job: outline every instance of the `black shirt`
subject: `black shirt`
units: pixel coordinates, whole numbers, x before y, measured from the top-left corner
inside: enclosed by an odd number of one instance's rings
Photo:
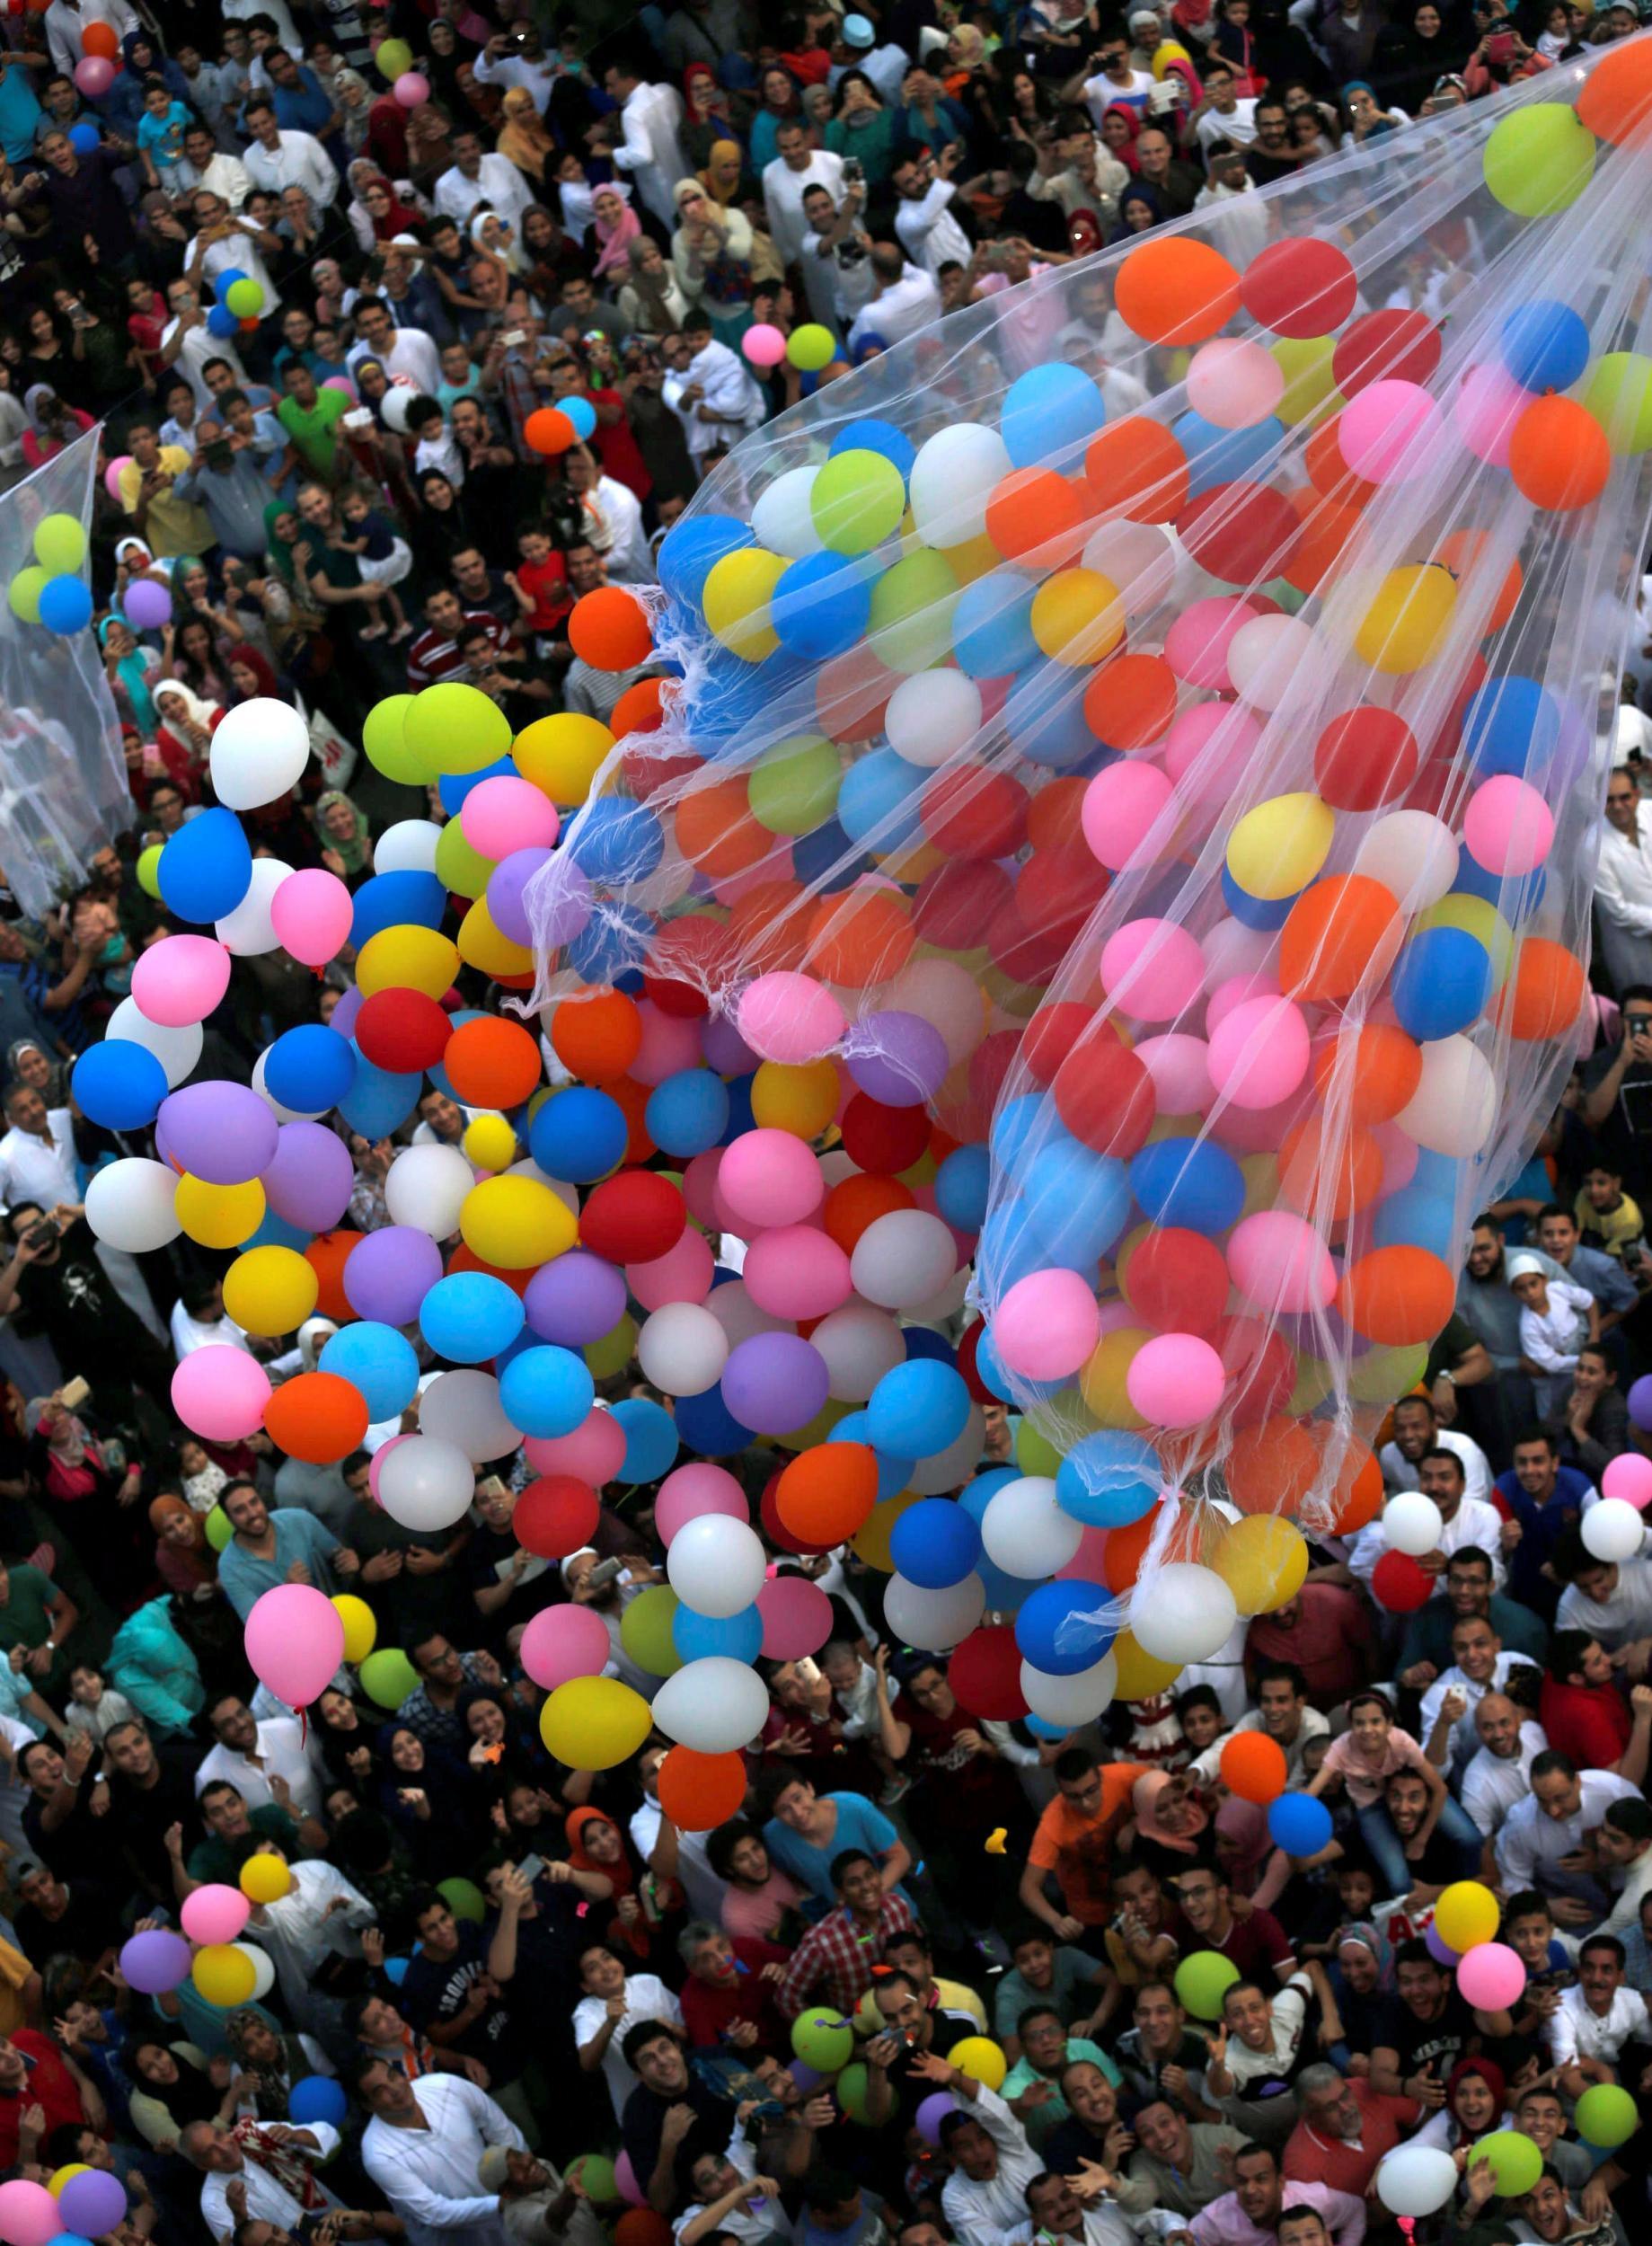
[[[694,2161],[708,2153],[720,2159],[728,2144],[733,2109],[691,2076],[682,2093],[666,2098],[640,2082],[628,2096],[622,2118],[622,2135],[639,2187],[645,2194],[660,2153],[665,2113],[672,2105],[687,2103],[696,2118],[676,2148],[673,2200],[686,2205],[691,2193],[690,2178]]]
[[[1376,2029],[1374,2048],[1393,2048],[1399,2055],[1398,2071],[1402,2080],[1429,2065],[1435,2080],[1443,2083],[1456,2063],[1480,2043],[1472,2012],[1453,1987],[1448,1989],[1438,2018],[1421,2021],[1398,1997],[1391,2000]]]
[[[199,1746],[156,1739],[151,1743],[160,1773],[147,1791],[117,1770],[109,1771],[110,1801],[108,1840],[121,1845],[143,1884],[172,1902],[172,1886],[164,1835],[173,1823],[181,1823],[187,1837],[192,1834],[199,1816],[193,1779],[199,1761]]]
[[[422,1949],[412,1957],[401,1986],[400,2007],[411,2026],[428,2031],[431,2024],[450,2021],[465,2008],[473,1984],[485,1972],[489,1937],[472,1922],[458,1923],[459,1945],[455,1956],[446,1960],[434,1960]],[[493,2001],[448,2049],[482,2061],[496,2082],[513,2081],[521,2069],[518,2039],[511,2007],[502,2001]]]

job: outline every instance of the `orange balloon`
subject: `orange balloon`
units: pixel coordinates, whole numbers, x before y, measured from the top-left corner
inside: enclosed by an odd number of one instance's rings
[[[738,1752],[707,1753],[679,1745],[672,1746],[659,1767],[656,1782],[660,1808],[680,1830],[706,1832],[737,1816],[746,1799],[747,1778],[744,1757]]]
[[[1161,1506],[1157,1506],[1136,1522],[1108,1530],[1102,1554],[1102,1580],[1118,1596],[1133,1586],[1158,1525]],[[1178,1506],[1178,1516],[1161,1556],[1164,1561],[1197,1561],[1202,1558],[1205,1539],[1195,1514]]]
[[[685,857],[713,879],[726,879],[755,865],[776,848],[775,837],[749,815],[746,780],[738,777],[685,791],[676,805],[674,816],[676,840]]]
[[[1223,1468],[1230,1499],[1243,1513],[1294,1513],[1318,1478],[1321,1463],[1321,1453],[1307,1428],[1295,1420],[1280,1415],[1236,1432]]]
[[[1409,1102],[1421,1079],[1422,1057],[1418,1045],[1396,1025],[1370,1021],[1359,1026],[1348,1025],[1320,1048],[1313,1063],[1313,1083],[1320,1100],[1329,1104],[1333,1099],[1356,1124],[1374,1124],[1392,1119]]]
[[[100,22],[88,24],[80,34],[83,56],[115,60],[120,53],[119,40],[113,27],[106,22]]]
[[[833,1545],[851,1539],[870,1516],[877,1501],[879,1472],[876,1453],[868,1446],[858,1443],[820,1444],[797,1456],[782,1470],[775,1489],[775,1506],[782,1525],[798,1540],[808,1544]]]
[[[907,900],[897,890],[861,881],[847,891],[821,898],[809,922],[809,969],[817,978],[853,989],[863,988],[892,977],[906,965],[915,942]]]
[[[875,738],[882,730],[888,703],[904,676],[884,666],[863,642],[821,664],[816,676],[815,694],[817,719],[820,730],[828,738],[847,744]]]
[[[1612,452],[1603,427],[1586,407],[1563,396],[1551,395],[1534,400],[1516,420],[1509,443],[1509,473],[1518,490],[1538,507],[1549,511],[1573,511],[1593,502],[1603,490],[1611,472]]]
[[[1581,962],[1564,946],[1551,940],[1529,938],[1520,945],[1513,977],[1500,997],[1497,1018],[1506,1021],[1514,1039],[1533,1041],[1565,1036],[1575,1029],[1587,994],[1586,977]]]
[[[1357,510],[1366,507],[1378,487],[1354,474],[1345,464],[1338,440],[1338,416],[1322,424],[1309,438],[1304,448],[1303,463],[1311,482],[1322,497]]]
[[[1078,823],[1083,797],[1089,783],[1086,779],[1064,777],[1048,780],[1029,800],[1027,815],[1027,838],[1033,850],[1067,845],[1081,830]]]
[[[543,407],[529,414],[523,426],[523,433],[532,450],[541,455],[552,455],[565,452],[579,439],[577,430],[569,417],[555,407]]]
[[[1239,307],[1240,277],[1226,257],[1206,243],[1184,235],[1143,242],[1128,253],[1115,275],[1115,306],[1127,325],[1148,342],[1171,346],[1195,344],[1218,333]]]
[[[614,2231],[615,2246],[671,2246],[673,2234],[670,2224],[650,2206],[629,2206],[619,2217]],[[676,1753],[689,1753],[688,1749],[676,1749]]]
[[[1071,562],[1082,545],[1088,502],[1073,481],[1047,468],[1016,468],[998,482],[987,502],[985,515],[986,535],[1003,556],[1012,560],[1037,551],[1042,562],[1052,567]]]
[[[1646,142],[1652,135],[1652,54],[1644,41],[1633,40],[1614,46],[1593,66],[1577,95],[1576,109],[1579,120],[1598,137],[1614,145]]]
[[[1432,559],[1444,565],[1459,581],[1460,597],[1472,599],[1483,597],[1483,588],[1473,582],[1476,571],[1481,569],[1490,534],[1476,529],[1453,531],[1442,540]],[[1500,629],[1513,613],[1524,586],[1524,572],[1518,561],[1509,562],[1481,636]]]
[[[913,1192],[894,1177],[869,1174],[857,1174],[844,1179],[828,1190],[822,1207],[822,1227],[844,1252],[851,1255],[862,1233],[881,1216],[917,1206]]]
[[[1338,1291],[1338,1306],[1346,1322],[1365,1338],[1383,1346],[1406,1346],[1431,1341],[1453,1313],[1455,1290],[1453,1273],[1439,1257],[1410,1244],[1374,1249],[1347,1268]]]
[[[1376,1516],[1383,1501],[1383,1480],[1377,1458],[1362,1441],[1342,1441],[1333,1426],[1315,1424],[1310,1431],[1321,1455],[1321,1471],[1334,1458],[1335,1471],[1327,1499],[1329,1533],[1343,1535],[1355,1534]]]
[[[1271,1801],[1285,1791],[1288,1782],[1288,1768],[1285,1752],[1276,1740],[1261,1731],[1234,1731],[1223,1748],[1219,1759],[1219,1776],[1231,1793],[1248,1802],[1260,1806]]]
[[[1174,673],[1162,657],[1147,654],[1121,654],[1100,667],[1084,692],[1083,715],[1091,731],[1109,748],[1127,752],[1144,747],[1162,738],[1175,717],[1179,688]]]
[[[317,1313],[340,1324],[354,1321],[358,1315],[342,1290],[343,1269],[349,1256],[364,1234],[346,1227],[317,1234],[302,1252],[318,1274]]]
[[[449,1038],[441,1060],[457,1099],[465,1105],[509,1110],[528,1099],[542,1079],[541,1052],[536,1039],[521,1022],[493,1016],[481,1016],[461,1024]]]
[[[1167,523],[1184,511],[1189,494],[1189,468],[1185,450],[1171,432],[1158,422],[1140,416],[1129,416],[1099,432],[1087,449],[1083,471],[1098,510],[1106,515],[1150,523]]]
[[[1278,1152],[1279,1189],[1281,1200],[1303,1211],[1313,1209],[1340,1221],[1375,1198],[1381,1191],[1384,1164],[1380,1145],[1369,1130],[1341,1117],[1321,1114],[1305,1119],[1285,1132]]]
[[[744,889],[729,910],[728,930],[738,959],[752,976],[800,968],[807,949],[809,908],[800,883],[793,880],[761,880]]]
[[[1305,592],[1314,592],[1343,569],[1350,544],[1361,526],[1359,508],[1341,499],[1329,499],[1310,484],[1289,494],[1302,526],[1302,534],[1289,549],[1280,572],[1291,585]]]
[[[490,1264],[477,1255],[462,1239],[453,1249],[446,1260],[446,1269],[448,1274],[470,1271],[495,1277],[510,1286],[520,1295],[525,1295],[528,1285],[535,1275],[533,1267],[513,1270]]]
[[[623,993],[594,990],[586,995],[564,1000],[557,1006],[552,1020],[551,1040],[553,1050],[572,1076],[585,1083],[603,1083],[623,1075],[641,1048],[641,1021],[634,1002]]]
[[[622,694],[611,712],[609,722],[616,739],[623,739],[627,734],[658,730],[663,720],[662,690],[665,681],[658,678],[648,678],[638,682]]]
[[[645,662],[652,651],[653,637],[647,612],[633,594],[619,587],[602,587],[580,597],[568,617],[569,641],[575,654],[596,669],[619,672]]]
[[[264,1418],[265,1428],[277,1446],[289,1455],[318,1465],[336,1463],[358,1447],[368,1425],[368,1405],[353,1383],[339,1375],[317,1371],[298,1374],[272,1393]]]
[[[1321,879],[1310,885],[1292,907],[1280,935],[1279,974],[1285,995],[1314,1003],[1347,998],[1364,984],[1381,984],[1397,957],[1404,927],[1399,903],[1391,890],[1373,878],[1356,873]]]

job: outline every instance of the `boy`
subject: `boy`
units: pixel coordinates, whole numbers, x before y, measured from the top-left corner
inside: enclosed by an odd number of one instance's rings
[[[440,363],[443,378],[435,394],[445,416],[450,418],[454,403],[460,397],[481,397],[481,372],[473,360],[468,344],[464,341],[453,341],[441,346]]]
[[[1575,1207],[1579,1231],[1585,1242],[1622,1260],[1630,1243],[1639,1242],[1644,1232],[1644,1219],[1636,1201],[1622,1192],[1621,1174],[1604,1160],[1597,1160],[1586,1171]]]
[[[404,429],[415,444],[413,471],[415,477],[432,468],[446,475],[456,490],[464,482],[464,459],[446,422],[443,406],[436,397],[423,394],[415,397],[405,410]]]
[[[147,182],[170,193],[178,192],[181,184],[178,169],[183,160],[183,134],[191,119],[185,104],[174,99],[163,81],[157,78],[146,82],[143,98],[144,113],[138,120],[137,137],[139,156]]]
[[[565,562],[543,527],[526,526],[517,533],[517,546],[522,559],[519,570],[505,572],[505,581],[516,597],[520,609],[519,630],[532,637],[534,655],[543,660],[562,655],[566,621],[573,606]]]

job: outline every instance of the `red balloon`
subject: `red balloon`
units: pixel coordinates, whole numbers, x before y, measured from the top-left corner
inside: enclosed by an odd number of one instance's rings
[[[972,1399],[984,1406],[999,1403],[1002,1399],[982,1381],[976,1369],[976,1359],[981,1340],[985,1331],[985,1321],[978,1320],[967,1329],[957,1350],[956,1369],[963,1379]]]
[[[1020,1042],[1020,1034],[1012,1029],[992,1032],[973,1052],[968,1062],[968,1081],[971,1098],[990,1110],[1001,1093],[1015,1059]]]
[[[1089,1028],[1093,1017],[1091,1008],[1077,1001],[1061,1001],[1043,1006],[1029,1024],[1021,1040],[1021,1056],[1038,1085],[1047,1089],[1065,1056],[1074,1048]]]
[[[420,991],[400,986],[380,990],[363,1001],[352,1031],[363,1057],[376,1066],[393,1073],[420,1073],[439,1063],[453,1031],[452,1019],[437,1001]]]
[[[1195,496],[1174,526],[1196,561],[1212,574],[1232,584],[1259,582],[1278,576],[1301,534],[1301,521],[1286,496],[1269,487],[1243,481],[1215,486]]]
[[[1371,1585],[1374,1595],[1384,1608],[1394,1613],[1409,1613],[1423,1608],[1433,1594],[1435,1578],[1424,1571],[1412,1556],[1392,1550],[1384,1552],[1373,1571]]]
[[[1121,1285],[1130,1309],[1158,1332],[1185,1331],[1205,1336],[1212,1332],[1224,1312],[1230,1284],[1226,1260],[1214,1241],[1183,1227],[1156,1228],[1128,1253]]]
[[[674,1248],[685,1228],[688,1215],[679,1189],[665,1177],[649,1171],[625,1171],[598,1185],[587,1201],[579,1220],[580,1245],[616,1265],[652,1261]]]
[[[643,971],[646,995],[664,1012],[680,1018],[701,1019],[710,1012],[707,990],[722,987],[730,980],[738,962],[738,943],[725,923],[701,915],[688,915],[663,926],[654,938]]]
[[[1334,332],[1353,310],[1357,293],[1357,278],[1349,259],[1332,243],[1310,238],[1286,238],[1268,246],[1248,262],[1241,283],[1241,302],[1253,319],[1278,335],[1298,339],[1317,338]]]
[[[1010,901],[1012,892],[1010,878],[999,865],[977,861],[956,861],[933,868],[919,887],[914,903],[913,922],[922,941],[943,951],[968,951],[978,947],[982,931]]]
[[[1417,775],[1419,759],[1418,745],[1409,726],[1397,713],[1374,706],[1361,705],[1339,713],[1326,725],[1315,747],[1314,767],[1320,796],[1336,810],[1367,812],[1404,794]]]
[[[596,1528],[600,1510],[597,1496],[590,1486],[570,1475],[551,1475],[531,1483],[519,1496],[512,1516],[511,1530],[522,1549],[546,1560],[560,1560],[585,1547]]]
[[[872,1174],[893,1176],[910,1167],[928,1149],[929,1119],[923,1104],[901,1108],[888,1107],[862,1093],[854,1094],[845,1109],[841,1124],[843,1145],[857,1169]]]
[[[1046,983],[1059,967],[1109,887],[1109,876],[1082,841],[1035,849],[1016,875],[1012,906],[989,930],[988,948],[996,963],[1018,979],[1031,983]]]
[[[1353,323],[1335,344],[1332,361],[1333,380],[1345,400],[1375,381],[1393,379],[1426,384],[1438,367],[1441,354],[1440,332],[1435,323],[1420,311],[1372,311]]]
[[[1142,1061],[1124,1046],[1109,1023],[1068,1055],[1056,1073],[1052,1087],[1058,1115],[1072,1134],[1095,1151],[1128,1159],[1144,1145],[1155,1114],[1156,1101],[1153,1080]]]
[[[1028,791],[1012,775],[990,774],[977,767],[967,767],[936,776],[923,788],[919,807],[926,838],[957,860],[992,860],[1014,856],[1025,839]]]
[[[948,1664],[948,1682],[959,1704],[968,1712],[983,1720],[1011,1721],[1029,1712],[1020,1683],[1021,1658],[1012,1626],[1001,1624],[977,1628],[960,1642]]]

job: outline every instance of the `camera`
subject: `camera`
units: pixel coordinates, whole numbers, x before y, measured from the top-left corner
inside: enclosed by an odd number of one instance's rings
[[[844,159],[843,165],[843,178],[846,185],[860,186],[864,185],[865,174],[863,165],[859,158],[852,156]]]
[[[60,1227],[55,1219],[48,1217],[42,1219],[30,1229],[24,1236],[24,1242],[31,1249],[39,1251],[49,1247],[60,1235]]]

